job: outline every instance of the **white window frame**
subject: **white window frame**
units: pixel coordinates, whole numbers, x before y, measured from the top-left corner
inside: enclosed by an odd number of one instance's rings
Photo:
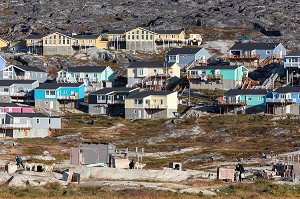
[[[54,90],[45,90],[45,98],[56,98],[56,91]],[[54,95],[53,93],[54,91]]]
[[[258,101],[263,101],[263,97],[262,96],[258,96]]]

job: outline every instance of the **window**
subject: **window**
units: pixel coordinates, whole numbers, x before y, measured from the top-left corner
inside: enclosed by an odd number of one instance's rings
[[[67,94],[67,91],[65,89],[64,94]]]
[[[135,101],[135,105],[139,105],[143,103],[143,100],[141,99],[135,99],[134,103]]]
[[[252,97],[250,96],[248,96],[247,100],[250,101],[252,101]]]
[[[63,44],[65,44],[65,37],[62,37]]]
[[[93,43],[91,38],[90,40],[89,38],[88,43],[91,44]]]
[[[300,99],[300,94],[298,94],[298,98]]]
[[[46,106],[48,103],[48,101],[45,101]]]
[[[266,50],[266,54],[269,55],[270,53],[269,49],[267,52]]]
[[[146,40],[148,40],[148,34],[146,34]]]
[[[37,124],[40,123],[40,119],[36,119],[36,122]]]
[[[130,34],[128,34],[128,40],[130,40]]]
[[[68,38],[67,40],[67,44],[70,44],[70,40]]]
[[[132,35],[132,39],[133,41],[135,37],[134,36],[134,32]]]
[[[154,35],[150,34],[150,40],[153,40],[153,36]]]
[[[258,101],[263,101],[263,97],[261,96],[259,96],[258,99]]]
[[[142,34],[142,40],[144,40],[144,34]]]
[[[4,88],[3,91],[5,92],[9,92],[9,88]]]
[[[45,97],[48,98],[55,98],[55,91],[47,90],[45,92]]]
[[[56,44],[56,35],[54,35],[53,40],[53,44]]]
[[[85,77],[88,78],[89,77],[88,74],[85,74]]]
[[[19,124],[20,122],[20,118],[14,118],[13,121],[14,123]]]
[[[198,71],[191,71],[191,75],[198,75]]]
[[[173,40],[175,37],[175,35],[172,35]]]
[[[163,105],[163,100],[160,100],[160,104]]]
[[[97,98],[98,101],[102,101],[106,100],[106,96],[104,95],[98,95]]]
[[[34,44],[34,40],[31,40],[30,43],[33,44]]]
[[[94,74],[94,78],[97,78],[97,74]]]
[[[49,40],[49,44],[52,44],[52,37],[50,37]]]

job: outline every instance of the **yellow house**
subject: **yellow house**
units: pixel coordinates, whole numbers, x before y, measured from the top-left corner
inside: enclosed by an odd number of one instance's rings
[[[132,86],[135,85],[156,90],[160,90],[164,89],[169,86],[178,82],[180,78],[180,66],[176,63],[154,62],[132,62],[132,64],[127,67],[127,76],[128,84]]]
[[[185,42],[185,32],[181,30],[150,30],[145,28],[139,27],[138,28],[128,31],[125,33],[126,45],[126,49],[129,50],[154,51],[158,48],[157,47],[161,46],[164,48],[168,47],[168,48],[172,45],[179,46],[184,44]]]
[[[125,32],[127,31],[123,30],[112,30],[104,34],[107,36],[107,40],[110,41],[125,41]]]
[[[42,41],[43,35],[41,35],[32,34],[28,35],[25,39],[26,43],[26,47],[27,47],[29,53],[40,54],[42,54],[43,45]]]
[[[177,112],[178,106],[178,96],[177,92],[171,91],[142,91],[128,96],[125,100],[125,119],[139,119],[160,118],[173,118]]]
[[[86,47],[84,46],[91,47],[106,48],[108,43],[107,41],[102,41],[102,36],[100,34],[94,35],[87,35],[89,34],[84,35],[80,34],[82,35],[73,34],[72,37],[72,44],[73,46],[77,46]]]
[[[202,41],[202,37],[201,34],[196,33],[192,33],[190,34],[189,35],[189,40],[191,45],[200,45]]]
[[[8,41],[5,40],[0,38],[0,51],[3,50],[7,50],[8,45]]]

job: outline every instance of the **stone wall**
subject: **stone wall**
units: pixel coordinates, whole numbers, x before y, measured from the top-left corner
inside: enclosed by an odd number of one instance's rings
[[[190,87],[192,89],[208,89],[212,90],[219,89],[226,90],[233,89],[239,84],[241,84],[241,81],[231,80],[223,80],[223,82],[222,83],[218,81],[212,82],[207,81],[191,80]]]
[[[59,47],[51,46],[43,46],[43,55],[72,55],[76,52],[75,51],[71,46],[57,46]]]

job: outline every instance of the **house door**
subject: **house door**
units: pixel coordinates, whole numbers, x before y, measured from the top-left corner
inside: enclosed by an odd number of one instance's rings
[[[179,55],[176,55],[176,63],[179,63]]]
[[[24,132],[24,137],[28,137],[28,129],[25,129]]]
[[[282,58],[282,49],[280,49],[280,53],[279,57]]]
[[[142,118],[142,110],[138,110],[138,118]]]
[[[284,108],[287,108],[285,110],[286,114],[290,114],[291,112],[291,105],[288,105]]]
[[[53,109],[54,105],[54,102],[52,101],[48,102],[50,103],[50,109]]]

